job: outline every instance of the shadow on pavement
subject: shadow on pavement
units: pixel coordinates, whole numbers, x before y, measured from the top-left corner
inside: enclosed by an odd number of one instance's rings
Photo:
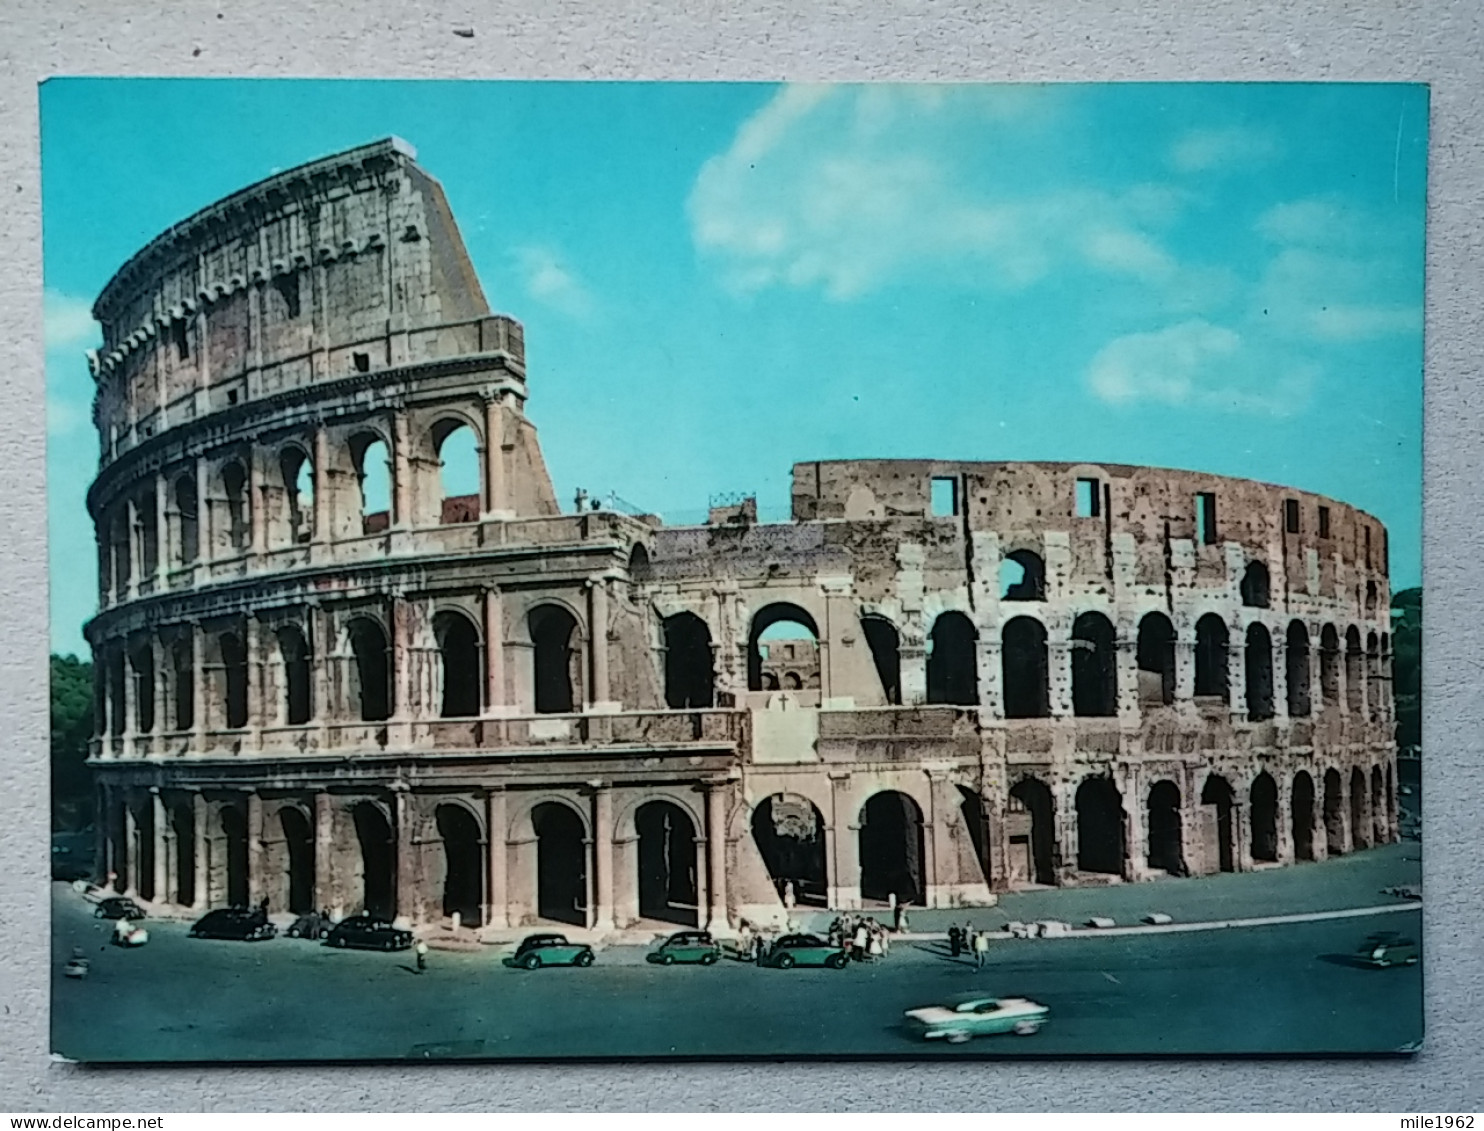
[[[936,942],[910,944],[912,949],[930,956],[943,962],[973,968],[975,964],[972,955],[963,952],[955,956],[948,944]]]

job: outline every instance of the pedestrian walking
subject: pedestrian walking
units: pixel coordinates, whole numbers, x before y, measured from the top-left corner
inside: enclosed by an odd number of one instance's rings
[[[869,932],[864,922],[859,922],[856,927],[852,942],[852,957],[857,961],[865,961],[869,939]]]
[[[420,974],[426,971],[427,967],[427,963],[428,947],[425,941],[420,939],[416,944],[415,949],[415,957],[417,972]]]
[[[982,968],[986,962],[989,946],[988,932],[975,932],[973,936],[973,943],[976,968]]]
[[[783,896],[783,902],[786,910],[792,919],[792,912],[796,905],[796,894],[794,885],[791,880],[785,881]]]
[[[948,933],[948,939],[950,948],[951,956],[956,958],[962,954],[964,940],[962,928],[955,924],[949,926]]]

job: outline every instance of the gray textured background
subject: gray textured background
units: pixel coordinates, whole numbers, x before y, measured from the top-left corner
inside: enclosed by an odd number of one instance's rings
[[[1484,1107],[1484,986],[1478,815],[1484,795],[1478,704],[1481,511],[1478,392],[1484,192],[1480,161],[1484,26],[1479,0],[1353,3],[1279,0],[933,2],[929,0],[775,0],[771,5],[625,0],[544,0],[439,6],[408,0],[222,0],[0,0],[0,359],[0,626],[0,729],[0,1103],[0,1110],[45,1112],[155,1110],[941,1109],[1462,1111]],[[103,1070],[51,1063],[47,1051],[46,859],[47,653],[39,193],[35,82],[49,75],[124,73],[181,75],[916,80],[1401,80],[1433,83],[1427,322],[1426,470],[1426,1050],[1413,1060],[1287,1061],[1071,1061],[906,1067],[886,1063],[157,1069]]]

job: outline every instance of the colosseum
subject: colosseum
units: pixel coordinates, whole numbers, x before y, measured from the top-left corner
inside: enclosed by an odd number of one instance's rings
[[[714,506],[705,525],[673,526],[585,498],[562,510],[530,419],[521,323],[490,311],[440,185],[392,138],[277,174],[174,225],[127,261],[95,302],[105,344],[91,357],[102,462],[87,501],[97,530],[101,609],[86,629],[97,671],[96,776],[99,874],[168,912],[266,900],[274,913],[324,907],[497,932],[543,921],[609,931],[667,921],[729,931],[743,918],[778,921],[786,904],[849,909],[899,900],[922,908],[987,905],[1002,891],[1242,871],[1314,861],[1397,838],[1386,529],[1360,510],[1301,490],[1192,472],[1100,464],[855,460],[794,463],[791,522],[759,523],[752,498]],[[477,491],[450,489],[444,452],[457,441],[478,453]]]

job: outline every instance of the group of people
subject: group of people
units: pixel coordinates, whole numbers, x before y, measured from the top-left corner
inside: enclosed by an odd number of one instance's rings
[[[960,926],[956,924],[950,926],[948,930],[948,938],[951,955],[955,958],[968,951],[973,958],[976,967],[983,967],[987,959],[989,947],[989,933],[975,929],[971,922]]]
[[[830,925],[827,938],[831,945],[845,949],[853,960],[862,962],[883,958],[889,953],[890,943],[888,930],[874,918],[847,913],[835,918]]]

